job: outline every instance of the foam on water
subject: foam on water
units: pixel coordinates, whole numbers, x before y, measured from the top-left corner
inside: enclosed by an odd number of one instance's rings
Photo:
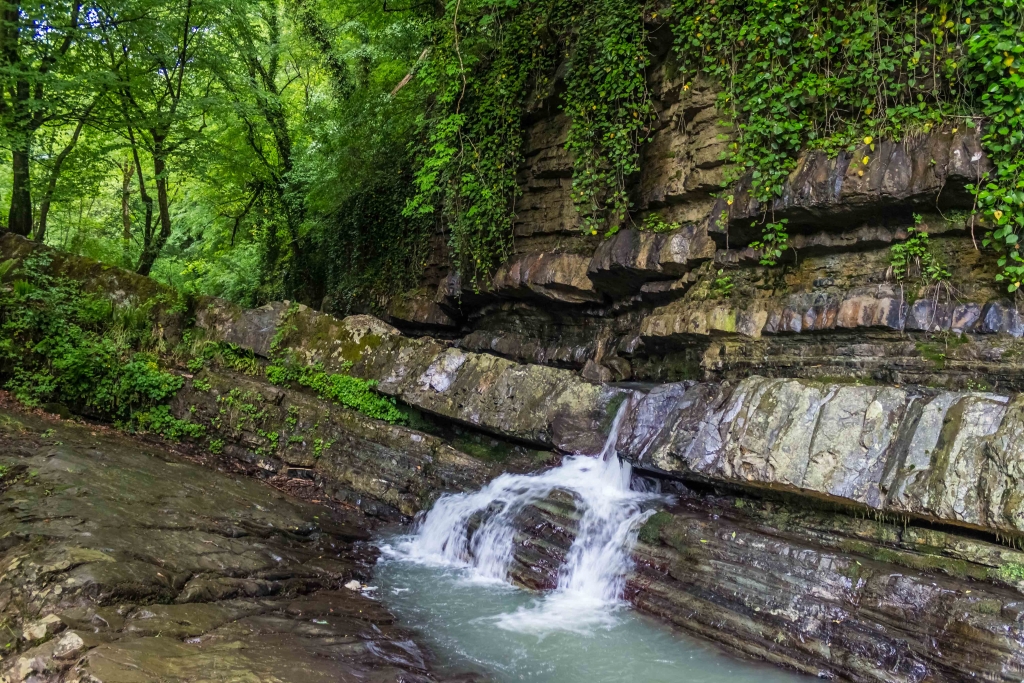
[[[618,458],[614,447],[628,406],[627,401],[618,412],[603,452],[595,456],[566,457],[558,468],[532,475],[502,475],[478,492],[443,496],[420,523],[414,536],[398,543],[394,552],[407,559],[437,566],[464,568],[467,579],[476,582],[505,582],[513,554],[516,516],[528,505],[544,499],[558,489],[573,494],[582,513],[576,538],[559,573],[557,589],[532,605],[495,618],[498,626],[508,630],[541,634],[561,630],[580,632],[613,624],[630,564],[630,551],[640,525],[652,512],[643,505],[657,498],[657,494],[631,490],[631,466]],[[480,523],[472,537],[469,532],[471,521],[479,516]]]
[[[707,644],[685,638],[623,607],[622,594],[637,530],[648,516],[658,493],[631,490],[631,468],[618,459],[614,448],[627,406],[622,407],[602,454],[593,457],[567,457],[559,467],[534,475],[503,475],[477,493],[444,496],[420,522],[414,534],[382,543],[382,558],[376,573],[377,594],[406,625],[416,628],[453,671],[480,669],[489,680],[507,683],[618,683],[629,680],[655,683],[797,683],[797,676],[728,657]],[[508,570],[513,557],[516,518],[525,508],[558,490],[572,493],[581,516],[576,537],[559,572],[557,589],[539,596],[514,588],[508,581]]]

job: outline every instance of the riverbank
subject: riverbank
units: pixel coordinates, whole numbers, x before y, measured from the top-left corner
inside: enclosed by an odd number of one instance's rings
[[[199,466],[166,447],[98,427],[1,407],[0,412],[0,533],[2,537],[0,612],[6,643],[2,664],[5,681],[114,683],[254,680],[303,683],[365,680],[416,682],[453,680],[432,675],[432,658],[381,604],[344,585],[369,581],[377,553],[368,544],[370,522],[351,510],[312,504],[243,476]]]

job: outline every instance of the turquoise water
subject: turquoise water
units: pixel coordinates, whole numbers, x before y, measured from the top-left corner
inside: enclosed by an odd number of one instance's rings
[[[536,615],[562,612],[545,603],[559,599],[559,595],[539,596],[494,580],[483,580],[470,569],[420,562],[405,558],[390,546],[384,546],[384,556],[377,568],[374,595],[388,605],[404,626],[412,627],[440,658],[442,667],[454,671],[477,671],[498,682],[575,683],[795,683],[811,679],[766,665],[733,658],[708,643],[680,635],[622,605],[607,607],[605,620],[587,619],[588,627],[567,631],[562,622],[545,625]],[[394,540],[394,548],[401,547],[400,539]]]

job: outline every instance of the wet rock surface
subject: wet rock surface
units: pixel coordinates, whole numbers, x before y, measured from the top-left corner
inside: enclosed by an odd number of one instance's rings
[[[853,517],[790,498],[760,499],[676,487],[676,502],[650,519],[642,529],[633,557],[636,565],[627,585],[627,598],[639,608],[696,635],[710,638],[739,652],[824,679],[895,683],[899,682],[984,680],[1017,681],[1024,661],[1024,631],[1019,622],[1024,603],[1018,570],[1024,554],[1005,546],[924,527]],[[517,582],[530,587],[553,587],[579,520],[571,499],[559,494],[523,513],[512,572]]]
[[[641,397],[619,441],[619,453],[644,468],[690,479],[789,491],[890,514],[908,515],[939,523],[1016,535],[1024,532],[1024,510],[1020,506],[1018,437],[1024,429],[1024,399],[983,392],[948,392],[909,387],[863,386],[754,377],[732,385],[695,384],[663,385]]]
[[[375,420],[320,399],[307,391],[272,385],[265,379],[211,367],[189,380],[170,406],[174,416],[203,426],[206,431],[206,448],[214,448],[247,474],[308,491],[310,496],[343,504],[378,520],[402,523],[429,506],[443,493],[477,489],[505,471],[531,471],[551,462],[554,454],[502,443],[483,436],[441,430],[440,435]]]
[[[431,681],[429,658],[377,602],[342,586],[351,580],[366,581],[373,554],[358,543],[368,537],[359,517],[306,503],[251,480],[206,469],[159,448],[94,427],[66,424],[0,409],[0,524],[2,528],[4,573],[0,579],[0,616],[11,639],[1,666],[7,681],[155,682],[194,681]]]

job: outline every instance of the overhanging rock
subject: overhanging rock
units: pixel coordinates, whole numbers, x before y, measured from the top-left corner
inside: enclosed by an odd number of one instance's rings
[[[617,407],[628,391],[588,382],[570,370],[518,363],[486,354],[468,353],[432,339],[403,337],[393,328],[370,316],[353,316],[342,320],[304,307],[273,304],[261,309],[245,310],[219,300],[206,302],[196,316],[197,326],[205,329],[212,339],[231,342],[267,357],[272,346],[311,364],[321,364],[330,371],[346,371],[363,378],[378,381],[378,390],[421,410],[507,438],[569,453],[599,453]]]

